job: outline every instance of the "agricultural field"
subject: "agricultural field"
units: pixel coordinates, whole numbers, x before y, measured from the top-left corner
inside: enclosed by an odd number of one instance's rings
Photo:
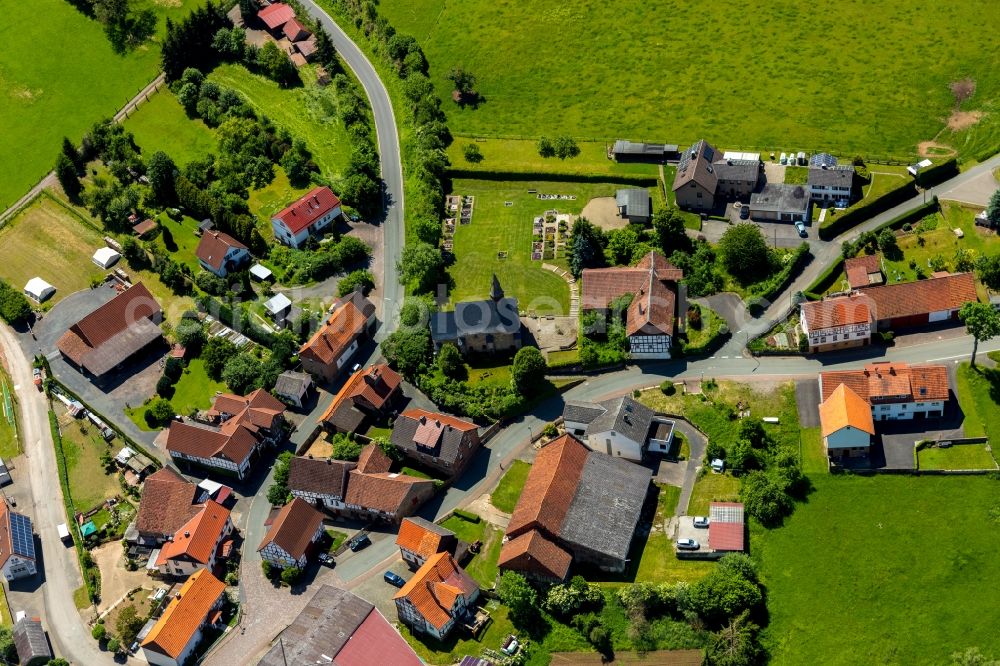
[[[814,491],[781,528],[755,535],[752,549],[759,561],[767,592],[770,623],[764,634],[774,664],[857,664],[859,654],[850,646],[863,646],[865,663],[922,664],[947,664],[952,653],[976,646],[987,655],[1000,656],[1000,636],[984,618],[996,610],[994,589],[983,583],[1000,576],[1000,561],[995,555],[1000,545],[996,523],[1000,510],[996,481],[987,477],[838,476],[812,475]]]
[[[174,94],[166,88],[162,88],[134,112],[124,123],[126,129],[134,134],[135,141],[146,158],[158,149],[166,152],[178,166],[182,167],[193,160],[203,158],[206,154],[216,152],[216,135],[200,118],[189,118]]]
[[[968,126],[974,116],[950,116],[956,105],[948,84],[968,77],[975,81],[975,93],[959,107],[966,112],[994,110],[1000,98],[1000,74],[993,65],[999,49],[992,37],[1000,26],[1000,16],[972,2],[928,5],[911,0],[881,7],[856,0],[839,3],[836,17],[815,17],[813,4],[798,0],[762,12],[751,0],[704,6],[695,11],[677,1],[654,5],[636,0],[598,5],[580,0],[492,3],[481,1],[383,0],[378,9],[398,31],[414,35],[425,50],[436,89],[448,110],[452,131],[462,136],[565,134],[603,140],[617,137],[685,144],[704,136],[721,144],[815,151],[828,146],[868,154],[915,154],[918,141],[937,139],[964,151],[1000,144],[1000,124],[990,119]],[[477,108],[458,108],[451,100],[452,85],[446,78],[453,66],[475,74],[483,101]]]
[[[50,196],[42,195],[0,229],[0,276],[19,290],[33,277],[41,277],[58,289],[45,305],[53,304],[72,293],[89,288],[92,280],[103,275],[105,271],[92,262],[93,253],[105,244],[100,233],[94,228],[84,224],[60,203]]]
[[[86,17],[64,0],[36,0],[29,3],[12,3],[6,9],[4,25],[0,30],[0,115],[4,120],[4,149],[0,158],[0,208],[7,208],[52,169],[64,135],[78,144],[84,132],[96,121],[111,116],[134,95],[155,78],[159,69],[159,47],[154,40],[125,55],[114,54],[99,23]],[[179,18],[197,3],[193,0],[144,0],[158,15],[161,33],[167,16]],[[53,35],[58,35],[58,48],[39,47],[53,42]]]
[[[569,287],[562,277],[553,272],[542,269],[542,262],[566,268],[566,260],[560,249],[554,260],[532,261],[533,219],[549,209],[578,216],[591,198],[613,196],[618,186],[610,184],[541,182],[502,182],[458,179],[453,182],[453,194],[475,197],[472,221],[468,225],[457,224],[454,239],[455,262],[448,270],[455,284],[450,295],[451,303],[486,298],[490,287],[492,274],[496,273],[507,296],[517,296],[520,310],[564,314],[569,312]],[[540,200],[529,188],[545,194],[574,195],[576,200]],[[500,258],[499,252],[507,252],[506,258]]]

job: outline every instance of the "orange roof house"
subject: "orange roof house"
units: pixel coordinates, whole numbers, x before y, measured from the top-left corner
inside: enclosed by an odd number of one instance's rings
[[[292,566],[302,568],[306,565],[309,548],[323,536],[323,515],[305,500],[297,497],[282,507],[258,548],[261,558],[280,568]]]
[[[455,533],[439,525],[418,517],[403,518],[397,538],[396,544],[400,549],[403,559],[412,564],[419,566],[436,553],[453,551],[457,543]]]
[[[871,412],[871,407],[865,400],[845,384],[840,384],[833,392],[828,399],[819,405],[819,410],[821,425],[821,433],[824,438],[844,428],[854,428],[870,435],[875,435],[874,423]]]
[[[416,512],[422,504],[434,494],[434,480],[389,472],[392,462],[375,443],[363,448],[356,467],[349,472],[347,487],[344,503],[348,509],[363,518],[395,522]]]
[[[386,364],[380,363],[360,370],[350,377],[332,401],[330,406],[320,419],[333,429],[342,432],[355,432],[368,416],[385,412],[399,393],[402,377]]]
[[[872,315],[871,300],[863,294],[851,294],[851,295],[825,299],[820,301],[803,302],[800,307],[806,331],[811,333],[831,329],[871,323],[873,319]]]
[[[209,571],[202,569],[188,578],[141,643],[142,649],[149,663],[175,665],[179,666],[187,661],[201,638],[202,632],[224,600],[225,584],[213,576]]]
[[[845,260],[845,272],[851,289],[857,289],[882,284],[884,280],[878,255],[866,255]]]
[[[214,566],[220,545],[232,532],[233,527],[229,510],[212,500],[208,500],[195,515],[177,530],[170,540],[163,544],[153,564],[164,574],[179,575],[189,574],[198,569],[206,567],[210,569]]]
[[[400,621],[418,633],[428,633],[437,638],[443,638],[448,635],[464,612],[473,605],[479,595],[479,587],[448,553],[442,552],[431,556],[394,597]]]
[[[370,301],[359,293],[355,292],[338,303],[325,324],[300,348],[299,355],[304,370],[315,377],[332,382],[343,370],[359,347],[360,339],[371,330],[374,321],[375,307]]]
[[[974,273],[953,273],[907,283],[895,283],[864,288],[860,291],[871,300],[874,317],[880,328],[899,328],[955,319],[961,306],[966,303],[978,301]]]
[[[903,363],[882,362],[870,364],[859,370],[833,371],[820,374],[821,399],[825,401],[830,397],[839,385],[845,384],[870,405],[912,402],[945,401],[949,396],[949,382],[946,367],[941,365],[910,365]]]

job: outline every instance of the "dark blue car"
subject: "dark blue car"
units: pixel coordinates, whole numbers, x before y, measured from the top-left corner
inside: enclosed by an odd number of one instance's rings
[[[391,571],[386,571],[384,574],[384,579],[386,582],[399,588],[402,588],[406,583],[405,579]]]

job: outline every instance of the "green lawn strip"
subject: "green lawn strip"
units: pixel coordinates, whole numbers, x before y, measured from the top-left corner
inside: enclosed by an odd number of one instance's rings
[[[325,531],[331,542],[327,552],[333,554],[348,537],[347,533],[332,529],[326,529]]]
[[[456,226],[454,241],[455,262],[448,270],[455,284],[450,294],[451,303],[486,298],[489,292],[492,274],[496,274],[507,295],[519,298],[519,310],[563,315],[569,311],[569,288],[564,279],[555,273],[542,268],[543,263],[566,267],[565,250],[558,250],[554,260],[532,260],[533,219],[549,210],[556,210],[560,213],[579,214],[592,197],[612,197],[620,185],[598,183],[498,181],[455,179],[451,188],[454,194],[475,196],[475,201],[471,224]],[[539,200],[538,194],[576,195],[576,200]],[[499,258],[499,252],[507,252],[506,258]],[[538,193],[529,193],[532,188]]]
[[[160,247],[176,261],[189,267],[194,274],[203,269],[198,260],[196,253],[201,238],[194,233],[198,229],[199,221],[185,215],[178,222],[165,213],[161,213],[157,218],[162,229],[152,243]]]
[[[19,27],[5,32],[3,49],[0,53],[0,115],[4,120],[4,147],[0,159],[0,209],[11,205],[52,169],[64,135],[78,145],[83,134],[94,123],[113,114],[156,77],[159,70],[160,49],[156,42],[146,43],[124,55],[114,54],[100,23],[88,17],[63,0],[38,0],[30,3],[16,3],[9,6],[5,14],[7,25]],[[153,3],[161,30],[166,16],[180,18],[196,4],[191,0]],[[39,49],[38,45],[48,43],[54,35],[59,35],[59,49]]]
[[[332,86],[324,88],[317,85],[311,67],[300,73],[305,85],[289,89],[280,88],[276,83],[260,75],[250,73],[245,67],[239,65],[223,64],[211,72],[208,78],[243,94],[252,108],[260,114],[268,117],[277,125],[288,130],[293,137],[305,141],[323,177],[334,180],[340,177],[349,160],[351,148],[350,138],[336,115],[336,96]]]
[[[709,516],[709,503],[720,501],[739,501],[739,479],[733,476],[728,472],[721,474],[707,472],[696,480],[688,506],[687,515]]]
[[[992,458],[997,458],[996,451],[1000,444],[1000,401],[1000,370],[978,366],[974,369],[967,363],[962,363],[957,370],[957,392],[960,405],[965,415],[963,429],[966,437],[987,437],[992,450]],[[965,445],[954,448],[965,449]]]
[[[190,360],[179,380],[174,386],[174,394],[169,398],[176,414],[188,415],[196,411],[207,409],[211,406],[214,397],[217,392],[227,392],[228,388],[224,383],[213,380],[207,374],[204,361],[198,357]],[[154,395],[141,405],[134,405],[123,409],[124,413],[141,429],[147,431],[159,429],[149,427],[144,418],[146,404],[156,396]]]
[[[252,190],[249,194],[248,205],[250,209],[258,218],[258,228],[266,239],[273,239],[273,231],[270,221],[271,217],[305,194],[311,187],[296,188],[291,185],[286,174],[280,166],[276,166],[274,180],[263,188]]]
[[[811,476],[815,489],[781,528],[762,532],[752,537],[751,552],[758,558],[767,592],[770,623],[764,636],[774,664],[852,663],[857,653],[844,653],[845,645],[864,646],[864,663],[947,663],[952,653],[975,645],[988,655],[1000,655],[1000,634],[982,619],[995,611],[995,592],[983,582],[1000,577],[1000,534],[995,526],[1000,507],[996,481],[985,477]]]
[[[134,134],[135,140],[147,159],[154,151],[162,151],[168,154],[178,166],[183,166],[194,160],[204,158],[207,154],[217,152],[217,138],[213,130],[206,125],[200,118],[189,118],[174,94],[168,88],[162,88],[136,110],[125,122],[126,129]]]
[[[426,479],[432,479],[432,476],[424,472],[414,468],[406,466],[403,466],[400,471],[402,474],[419,478]]]
[[[82,610],[90,608],[92,604],[88,596],[88,590],[86,585],[83,585],[73,591],[74,604],[78,610]]]
[[[13,623],[12,616],[6,594],[6,590],[0,590],[0,625],[7,627],[12,627]]]
[[[802,451],[801,462],[803,474],[827,474],[829,469],[828,460],[825,452],[819,427],[812,428],[803,428],[801,432],[802,436]]]
[[[498,509],[506,513],[512,513],[517,503],[531,468],[531,464],[518,460],[514,460],[491,495],[491,503]]]
[[[481,539],[482,543],[480,552],[474,555],[472,559],[466,564],[466,570],[483,588],[492,588],[496,580],[498,569],[497,565],[503,541],[503,531],[485,523]]]
[[[918,451],[919,469],[928,469],[959,470],[978,469],[996,469],[997,465],[993,455],[987,449],[985,444],[963,444],[943,448],[927,446]]]
[[[94,508],[105,500],[120,493],[120,487],[116,477],[107,475],[101,461],[101,456],[106,450],[114,453],[110,445],[104,440],[94,425],[85,420],[74,419],[62,426],[62,442],[74,504],[78,511],[84,511]]]
[[[835,24],[824,27],[824,39],[838,46],[838,53],[780,48],[763,54],[755,45],[809,43],[814,29],[800,20],[809,5],[798,0],[778,11],[753,14],[753,24],[746,23],[755,6],[745,2],[737,11],[726,5],[710,6],[700,13],[666,12],[639,0],[629,0],[597,6],[579,1],[546,0],[501,5],[478,0],[457,3],[440,0],[382,0],[377,9],[398,32],[415,35],[431,64],[430,74],[456,134],[473,136],[501,134],[531,138],[564,134],[609,141],[620,137],[687,145],[705,135],[721,149],[753,147],[812,152],[836,146],[849,153],[911,155],[916,142],[936,136],[955,105],[947,84],[964,75],[977,81],[976,94],[962,109],[989,109],[1000,93],[1000,79],[976,45],[988,43],[993,31],[976,5],[926,7],[913,0],[891,7],[842,6]],[[710,49],[688,54],[679,68],[670,35],[744,34],[749,26],[753,41],[721,52]],[[448,72],[457,65],[476,75],[483,102],[474,108],[461,108],[452,101]],[[942,50],[931,53],[912,35],[933,33]],[[835,91],[837,107],[854,112],[831,115],[828,104],[815,103]],[[630,25],[629,40],[604,28],[609,25]],[[870,45],[878,43],[899,45],[891,55]],[[699,90],[698,95],[677,95],[677,90]],[[670,85],[663,85],[663,72],[670,72]],[[748,80],[758,84],[740,95]],[[868,118],[884,119],[875,127]]]
[[[17,397],[12,381],[4,368],[0,365],[0,457],[7,461],[23,452],[20,442],[18,426]],[[7,397],[10,401],[11,413],[6,412]]]
[[[466,638],[467,634],[459,630],[453,631],[446,641],[438,641],[424,634],[414,635],[404,624],[398,626],[400,632],[422,660],[428,664],[443,665],[456,664],[466,655],[477,655],[487,648],[499,650],[504,639],[512,633],[516,633],[512,624],[507,616],[507,609],[495,601],[489,601],[486,606],[493,619],[477,639]]]
[[[563,160],[556,158],[543,158],[538,153],[537,140],[488,139],[457,135],[447,152],[453,168],[466,171],[525,173],[544,173],[595,176],[593,175],[626,176],[638,175],[658,178],[658,166],[653,164],[619,163],[607,157],[609,144],[605,142],[582,141],[577,143],[581,153],[577,156]],[[465,159],[463,150],[471,143],[478,147],[483,157],[483,161],[472,163]]]

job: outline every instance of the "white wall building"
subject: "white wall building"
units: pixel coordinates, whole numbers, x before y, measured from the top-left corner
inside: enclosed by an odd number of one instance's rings
[[[314,189],[273,217],[271,221],[275,239],[284,244],[294,248],[299,248],[312,236],[318,236],[334,222],[342,214],[341,201],[328,187],[323,186]]]

